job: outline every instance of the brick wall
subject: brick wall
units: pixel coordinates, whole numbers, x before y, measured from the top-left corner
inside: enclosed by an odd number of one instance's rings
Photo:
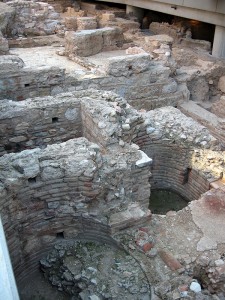
[[[121,224],[123,220],[123,227],[130,226],[137,222],[141,223],[141,217],[146,217],[145,213],[148,209],[148,199],[150,194],[149,179],[150,174],[147,166],[137,167],[136,163],[140,158],[139,152],[127,145],[123,148],[116,146],[105,153],[101,153],[97,145],[89,142],[83,137],[59,144],[51,145],[44,149],[33,149],[14,154],[7,154],[0,158],[0,167],[2,171],[0,175],[1,184],[0,205],[1,215],[11,257],[19,282],[28,276],[38,264],[40,257],[56,242],[61,238],[67,239],[76,238],[78,234],[87,234],[87,238],[91,237],[100,240],[109,241],[111,230],[108,225],[110,219],[114,214],[123,212],[125,213],[134,203],[142,214],[134,220],[133,217],[119,221],[116,228],[117,231],[121,229]]]
[[[0,155],[12,152],[18,152],[27,149],[31,149],[37,147],[45,147],[49,144],[57,143],[82,136],[82,128],[80,106],[80,100],[69,94],[63,96],[53,97],[39,98],[28,100],[22,102],[2,101],[2,110],[0,114],[1,123],[0,128]]]

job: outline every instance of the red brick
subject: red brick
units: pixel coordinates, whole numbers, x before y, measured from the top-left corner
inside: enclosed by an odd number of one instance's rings
[[[147,242],[149,243],[145,243],[142,248],[144,252],[149,252],[147,251],[151,250],[152,247],[153,249],[154,245],[155,244],[151,243]]]
[[[141,227],[143,228],[139,228],[139,231],[143,231],[144,232],[149,233],[149,228],[145,227]]]
[[[159,253],[160,256],[164,263],[173,271],[177,270],[183,267],[180,263],[176,258],[174,258],[172,254],[164,250],[160,250]]]
[[[184,285],[186,284],[179,286],[178,289],[180,292],[188,291],[189,288],[188,285]]]

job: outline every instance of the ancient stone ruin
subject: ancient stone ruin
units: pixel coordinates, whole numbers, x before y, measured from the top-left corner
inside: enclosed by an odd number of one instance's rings
[[[184,299],[225,300],[225,92],[225,60],[211,55],[211,41],[193,37],[194,31],[187,19],[157,15],[149,10],[141,19],[125,10],[125,6],[94,1],[46,1],[14,0],[0,3],[0,214],[13,270],[10,274],[10,263],[6,269],[12,278],[14,273],[16,281],[9,280],[11,287],[8,294],[6,281],[2,299],[79,299],[83,300],[126,299],[133,300]],[[2,232],[0,254],[5,253]]]

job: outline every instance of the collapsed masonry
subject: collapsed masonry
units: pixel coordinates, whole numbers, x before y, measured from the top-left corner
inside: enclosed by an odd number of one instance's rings
[[[62,13],[62,6],[57,14],[50,4],[28,1],[9,1],[8,5],[1,3],[4,18],[0,23],[3,36],[0,43],[0,84],[1,89],[0,134],[0,180],[1,184],[0,209],[12,261],[19,286],[37,269],[38,262],[62,237],[66,240],[84,237],[91,240],[117,244],[112,236],[141,262],[149,282],[154,285],[155,293],[162,299],[179,299],[181,295],[206,299],[214,299],[224,293],[224,239],[218,228],[223,228],[224,204],[223,198],[224,156],[224,105],[225,83],[224,76],[225,66],[222,60],[216,60],[207,54],[209,44],[191,41],[191,45],[202,48],[200,53],[181,48],[188,42],[185,38],[180,47],[173,47],[177,39],[164,34],[149,36],[138,32],[139,23],[125,16],[124,10],[114,11],[96,10],[95,4],[85,3],[77,4]],[[152,215],[148,208],[149,204],[150,190],[159,188],[175,190],[190,200],[201,199],[191,202],[186,209],[179,212],[171,212],[163,218]],[[9,47],[31,47],[55,44],[57,65],[40,62],[44,47],[37,50],[33,48],[28,56],[22,54],[21,49],[10,49]],[[205,294],[196,294],[190,288],[194,278],[199,278]],[[139,290],[132,285],[134,299],[139,299]],[[67,277],[66,286],[72,282]],[[69,57],[69,66],[64,63]],[[188,235],[188,244],[183,238]],[[156,23],[155,28],[163,27]],[[168,247],[173,254],[167,252]]]

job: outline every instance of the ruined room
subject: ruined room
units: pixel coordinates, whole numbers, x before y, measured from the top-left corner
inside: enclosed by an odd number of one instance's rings
[[[131,0],[91,1],[77,0],[5,0],[0,2],[0,228],[0,300],[161,300],[193,299],[198,300],[225,300],[225,3],[221,0],[141,0],[135,2]]]

